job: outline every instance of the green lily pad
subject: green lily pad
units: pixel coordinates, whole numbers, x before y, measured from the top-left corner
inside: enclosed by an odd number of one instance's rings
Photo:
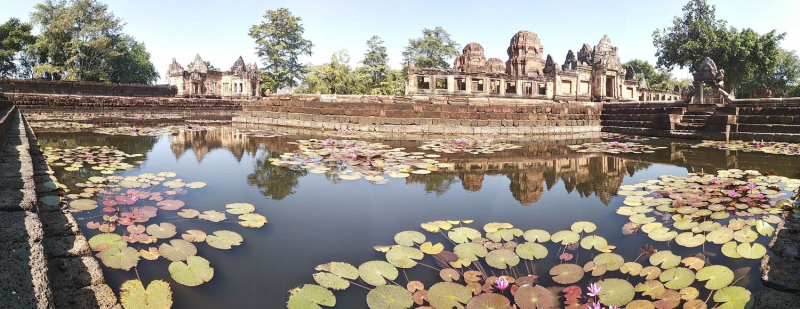
[[[314,270],[321,271],[326,271],[341,277],[353,280],[357,279],[359,275],[357,268],[348,263],[340,262],[329,262],[329,263],[318,265]]]
[[[726,243],[722,246],[721,250],[723,254],[724,255],[731,258],[742,258],[742,256],[737,252],[738,246],[736,242],[735,241],[731,241]]]
[[[590,233],[595,231],[597,227],[594,223],[586,221],[580,221],[573,223],[571,226],[571,230],[574,232],[579,233],[583,232]]]
[[[551,240],[556,243],[560,243],[563,245],[568,245],[576,243],[580,238],[580,234],[570,230],[564,230],[555,233],[551,235]]]
[[[713,299],[715,302],[722,303],[718,308],[725,309],[746,308],[747,304],[751,299],[751,292],[743,287],[735,286],[729,286],[731,287],[726,287],[715,292]]]
[[[666,227],[660,227],[650,231],[647,236],[656,241],[668,241],[674,239],[679,234],[675,231],[673,231]]]
[[[483,293],[471,298],[467,304],[466,308],[471,309],[481,309],[504,308],[510,308],[510,300],[503,295],[495,293]]]
[[[226,212],[231,213],[229,214],[241,215],[254,212],[255,210],[255,206],[251,204],[247,203],[232,203],[226,205]]]
[[[395,285],[382,285],[373,289],[368,293],[366,298],[367,304],[370,309],[405,309],[413,307],[414,302],[412,294],[406,289]]]
[[[612,253],[603,253],[596,256],[593,260],[596,265],[603,265],[607,271],[614,271],[619,270],[624,263],[624,258],[618,254]]]
[[[207,235],[206,242],[211,246],[218,249],[227,250],[232,248],[232,246],[238,246],[242,244],[243,239],[241,235],[235,232],[225,230],[214,231],[213,235]]]
[[[758,237],[758,233],[754,232],[749,226],[735,232],[734,235],[734,239],[739,242],[746,243],[752,242],[756,240]]]
[[[332,307],[336,305],[336,299],[334,294],[329,290],[321,286],[312,284],[306,284],[301,287],[296,288],[290,291],[290,296],[287,305],[287,309],[316,309],[321,308],[320,306]]]
[[[424,223],[421,224],[421,227],[427,231],[435,233],[437,233],[441,230],[448,230],[452,228],[452,224],[451,224],[446,221],[438,220],[440,221],[435,221]]]
[[[775,230],[773,226],[766,222],[762,220],[757,220],[755,227],[756,227],[756,230],[760,235],[765,236],[771,237]]]
[[[677,266],[680,264],[681,258],[680,256],[673,254],[669,249],[664,251],[660,251],[650,256],[649,260],[651,264],[655,266],[659,266],[663,269],[669,269]]]
[[[227,218],[226,217],[225,213],[220,212],[212,210],[208,211],[203,211],[203,213],[197,217],[201,219],[213,222],[219,222],[223,221]]]
[[[133,248],[125,246],[110,246],[104,250],[99,254],[101,261],[108,267],[116,269],[129,270],[137,265],[140,258],[139,252]]]
[[[575,264],[560,264],[550,269],[549,274],[553,276],[553,280],[557,283],[565,285],[576,283],[582,279],[584,275],[584,271],[582,267]]]
[[[413,260],[420,260],[424,257],[424,253],[418,249],[413,247],[399,246],[393,246],[386,254],[386,258],[389,263],[396,267],[405,269],[412,268],[418,264]]]
[[[707,234],[706,239],[711,242],[717,244],[722,244],[726,243],[730,241],[734,238],[734,231],[727,227],[722,226],[712,231]]]
[[[188,286],[196,286],[209,281],[213,278],[214,270],[210,266],[209,261],[199,256],[189,256],[185,263],[181,261],[173,262],[169,265],[168,269],[173,279],[180,284]]]
[[[163,308],[171,308],[173,303],[172,298],[172,292],[168,283],[162,280],[155,280],[150,282],[146,289],[144,287],[141,281],[137,280],[128,280],[121,285],[120,292],[120,300],[123,307],[127,309],[140,309]]]
[[[743,243],[738,245],[736,251],[741,257],[749,259],[759,259],[763,257],[767,253],[767,249],[762,245],[758,243]]]
[[[500,249],[498,250],[490,251],[486,256],[485,260],[488,265],[495,268],[500,269],[505,269],[509,266],[513,267],[517,265],[520,261],[518,256],[512,251],[507,249]]]
[[[267,218],[261,214],[251,213],[246,213],[238,216],[238,218],[243,221],[237,222],[242,226],[252,228],[259,228],[263,226],[263,225],[267,223]]]
[[[489,251],[485,247],[479,244],[475,243],[464,243],[454,246],[453,252],[460,258],[469,258],[472,262],[477,261],[481,257],[485,257]]]
[[[49,195],[51,196],[46,196],[39,199],[39,201],[48,206],[56,206],[61,202],[61,198],[59,196],[53,195]],[[95,204],[96,206],[96,201]]]
[[[192,189],[196,189],[204,187],[207,185],[206,183],[197,181],[198,182],[193,182],[186,184],[186,187]]]
[[[472,291],[468,288],[460,284],[449,282],[439,282],[430,287],[428,291],[428,301],[432,307],[439,308],[464,308],[463,304],[467,303],[472,298]]]
[[[528,242],[517,245],[515,251],[520,258],[528,260],[543,259],[548,255],[548,251],[546,247],[538,243]]]
[[[533,286],[530,284],[526,284],[517,289],[514,298],[516,305],[521,309],[553,308],[557,305],[555,296],[547,289],[539,285]],[[497,308],[508,308],[506,307],[494,307]]]
[[[549,232],[539,229],[530,229],[532,230],[525,231],[523,235],[523,237],[526,241],[530,242],[534,242],[543,243],[551,240],[551,235]]]
[[[171,238],[177,234],[177,230],[175,224],[164,222],[160,224],[151,224],[146,228],[146,232],[150,235],[156,238],[163,239]]]
[[[327,288],[335,290],[343,290],[347,289],[350,285],[348,281],[334,274],[326,272],[320,272],[313,274],[314,280],[320,285]]]
[[[486,233],[486,238],[487,238],[495,242],[508,241],[510,241],[514,240],[514,233],[512,229],[500,229],[495,231]]]
[[[93,210],[97,208],[98,204],[96,200],[84,199],[78,199],[71,202],[70,203],[70,208],[85,211]]]
[[[128,245],[122,240],[122,236],[118,234],[112,233],[101,233],[103,234],[98,234],[89,239],[89,245],[92,250],[96,250],[100,245],[104,244],[122,246]]]
[[[386,279],[393,280],[397,278],[398,274],[398,270],[390,263],[383,261],[370,261],[362,264],[358,267],[358,273],[362,280],[367,283],[374,286],[379,286],[387,284]]]
[[[695,234],[691,232],[685,232],[680,234],[675,238],[675,242],[679,245],[686,247],[697,247],[705,243],[706,239],[703,234]]]
[[[454,243],[459,244],[466,243],[474,239],[480,238],[482,234],[478,230],[468,227],[456,227],[448,232],[448,236]]]
[[[697,281],[706,281],[705,287],[710,290],[718,290],[728,286],[731,284],[734,278],[734,273],[728,267],[720,265],[711,265],[703,268],[697,271],[696,276]]]
[[[598,282],[597,284],[600,288],[599,300],[603,305],[621,307],[626,305],[632,301],[635,293],[633,285],[632,285],[624,279],[605,279]]]
[[[644,267],[640,264],[635,262],[626,262],[620,267],[620,271],[624,274],[629,274],[635,276],[639,275],[639,274],[643,268]]]
[[[514,226],[509,223],[505,223],[494,222],[484,225],[484,231],[488,233],[494,232],[501,229],[512,229],[513,227]]]
[[[667,288],[675,290],[679,290],[687,287],[691,285],[695,280],[695,274],[690,269],[682,267],[674,267],[666,270],[662,272],[659,279],[664,283]]]
[[[582,238],[581,243],[580,242],[581,247],[585,249],[590,250],[593,248],[598,250],[606,248],[608,244],[606,239],[600,236],[593,235]]]
[[[164,243],[159,246],[159,251],[162,256],[167,259],[174,262],[177,261],[184,261],[188,257],[197,254],[197,248],[191,243],[182,239],[172,239],[169,244]]]

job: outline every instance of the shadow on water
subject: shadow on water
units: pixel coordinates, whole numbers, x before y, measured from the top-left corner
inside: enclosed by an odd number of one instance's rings
[[[553,232],[568,229],[572,222],[583,220],[595,222],[599,227],[597,233],[618,246],[616,252],[629,259],[636,257],[640,246],[649,243],[685,256],[705,251],[714,263],[724,263],[733,269],[751,267],[750,280],[744,284],[753,292],[766,289],[758,279],[758,262],[750,260],[727,260],[719,254],[719,246],[689,249],[652,241],[643,233],[625,236],[619,231],[628,218],[614,212],[625,197],[617,196],[618,187],[667,174],[684,175],[688,172],[735,168],[771,171],[783,176],[798,177],[800,162],[791,157],[690,148],[686,141],[656,140],[647,142],[668,147],[653,154],[590,154],[571,151],[566,145],[600,140],[595,137],[571,139],[517,139],[512,142],[523,147],[487,155],[443,154],[441,160],[456,165],[453,171],[410,176],[406,179],[394,179],[387,185],[373,185],[366,181],[344,181],[334,174],[320,175],[273,166],[269,159],[298,149],[290,142],[300,139],[336,137],[335,133],[291,131],[292,135],[277,137],[249,137],[235,125],[213,125],[218,129],[209,131],[188,131],[161,137],[113,137],[88,133],[77,134],[37,133],[44,145],[92,145],[98,143],[115,146],[128,153],[146,153],[143,164],[123,176],[149,172],[173,171],[186,181],[202,181],[209,184],[195,195],[186,195],[185,202],[196,210],[221,210],[226,203],[245,202],[256,205],[258,212],[269,217],[269,223],[259,230],[226,225],[222,227],[241,233],[245,240],[242,246],[226,252],[198,244],[198,255],[207,258],[215,269],[214,280],[192,289],[175,283],[166,271],[168,262],[162,260],[140,264],[139,273],[144,281],[166,279],[175,291],[175,305],[179,308],[219,307],[254,308],[279,308],[284,306],[291,288],[313,281],[314,266],[332,261],[344,261],[357,265],[366,261],[385,258],[384,254],[374,251],[372,245],[392,245],[395,233],[406,230],[419,230],[419,223],[445,219],[475,219],[473,227],[478,229],[488,222],[508,222],[524,230],[538,228]],[[356,288],[337,293],[337,308],[363,308],[366,292]],[[415,151],[421,144],[420,137],[413,138],[368,136],[364,138]],[[136,277],[130,272],[106,270],[106,279],[115,291],[126,280]],[[200,229],[209,233],[222,228],[206,222],[186,221],[178,226],[179,230]],[[70,187],[87,175],[72,173],[56,168],[56,176]],[[439,275],[423,269],[411,269],[407,275],[430,282]],[[551,264],[543,262],[536,265],[543,276]],[[441,243],[447,240],[434,234],[429,239]],[[97,231],[85,230],[90,238]],[[589,257],[578,257],[584,263]]]

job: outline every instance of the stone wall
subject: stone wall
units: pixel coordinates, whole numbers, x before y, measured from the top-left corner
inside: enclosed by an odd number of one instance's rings
[[[205,112],[214,111],[225,111],[240,110],[243,100],[184,98],[152,97],[122,97],[100,96],[70,95],[58,95],[19,93],[5,93],[9,100],[24,111],[39,110],[78,110],[83,109],[100,110],[104,109],[113,110],[128,109],[141,112],[155,109],[172,111],[189,110]]]
[[[178,89],[173,86],[163,86],[136,84],[120,84],[92,82],[55,81],[35,79],[16,79],[0,78],[0,92],[5,92],[6,94],[17,93],[58,94],[81,95],[110,96],[141,97],[175,97]]]
[[[452,134],[482,134],[487,133],[510,134],[555,134],[594,132],[600,131],[600,106],[593,103],[556,103],[549,101],[498,99],[469,100],[458,98],[435,98],[347,97],[339,96],[334,101],[324,96],[273,96],[264,100],[244,102],[242,111],[232,118],[234,122],[313,128],[332,130],[346,129],[370,132]]]
[[[789,102],[781,103],[760,102],[759,104],[743,104],[735,106],[725,107],[722,109],[732,116],[731,131],[731,139],[748,140],[783,141],[800,142],[800,102],[794,103]]]

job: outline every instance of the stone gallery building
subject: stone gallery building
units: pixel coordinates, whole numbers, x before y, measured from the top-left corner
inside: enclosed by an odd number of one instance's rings
[[[586,44],[575,54],[572,50],[568,51],[564,64],[559,66],[549,54],[544,60],[543,47],[537,34],[523,30],[514,35],[507,50],[508,59],[504,64],[501,59],[495,58],[486,59],[483,47],[478,43],[469,43],[463,48],[462,55],[456,58],[452,70],[417,69],[410,63],[406,88],[406,95],[459,95],[481,97],[503,97],[569,101],[672,101],[680,99],[680,92],[648,89],[644,80],[639,80],[632,68],[623,68],[617,53],[617,47],[612,46],[607,34],[593,48]]]
[[[241,55],[228,71],[211,70],[198,54],[195,59],[189,66],[188,70],[183,68],[174,58],[168,69],[169,84],[177,87],[177,96],[190,97],[233,98],[256,98],[261,97],[261,76],[256,64],[245,65]]]

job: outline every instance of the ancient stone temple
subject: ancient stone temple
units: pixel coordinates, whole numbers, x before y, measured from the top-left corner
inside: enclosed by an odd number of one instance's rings
[[[453,70],[438,70],[410,67],[406,87],[406,95],[489,97],[523,98],[562,101],[673,101],[680,100],[680,93],[643,88],[635,73],[622,67],[617,48],[612,45],[608,36],[604,36],[594,48],[585,43],[578,52],[568,51],[563,65],[559,65],[551,55],[545,55],[543,46],[537,34],[530,31],[523,30],[516,33],[511,39],[506,51],[508,59],[503,66],[503,60],[496,58],[486,58],[484,48],[478,43],[469,43],[455,60]]]
[[[168,70],[169,84],[176,86],[178,90],[177,95],[188,97],[231,98],[256,98],[261,97],[261,76],[256,63],[245,65],[241,55],[229,70],[225,71],[210,70],[200,56],[196,55],[194,60],[186,70],[174,59]]]

